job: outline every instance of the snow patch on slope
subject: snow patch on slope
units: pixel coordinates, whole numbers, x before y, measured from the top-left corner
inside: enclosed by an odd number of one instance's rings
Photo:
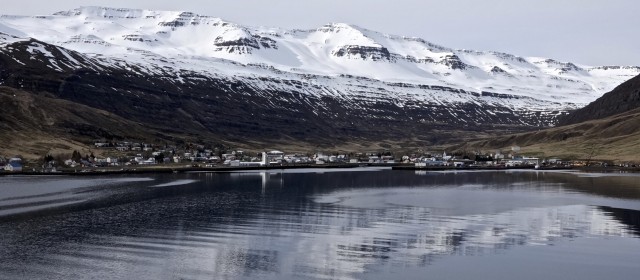
[[[498,103],[513,109],[535,111],[566,110],[584,106],[621,83],[640,73],[640,68],[614,66],[594,67],[542,58],[525,58],[505,53],[456,50],[437,45],[421,39],[384,34],[349,24],[334,23],[310,30],[287,30],[263,27],[246,27],[217,18],[184,11],[160,11],[98,7],[82,7],[68,11],[62,11],[50,16],[0,16],[0,45],[33,38],[82,53],[95,59],[100,65],[130,70],[140,74],[165,75],[183,84],[184,73],[200,73],[206,76],[240,80],[251,83],[252,87],[274,90],[305,90],[283,84],[264,82],[265,78],[276,80],[296,80],[326,90],[310,92],[336,96],[347,100],[355,98],[374,100],[382,96],[396,100],[395,104],[403,108],[415,100],[442,105],[460,103]],[[32,45],[30,51],[48,56],[47,51]],[[81,63],[63,51],[70,64]]]

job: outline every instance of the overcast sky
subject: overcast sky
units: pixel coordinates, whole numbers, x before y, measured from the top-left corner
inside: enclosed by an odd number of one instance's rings
[[[209,1],[187,0],[88,0],[84,1],[70,0],[2,0],[0,14],[26,15],[47,14],[62,10],[68,10],[81,6],[99,6],[187,11],[219,17],[243,25],[307,29],[319,27],[328,22],[343,22],[390,34],[420,37],[428,41],[451,48],[500,51],[522,56],[539,56],[588,65],[640,65],[640,1],[634,0],[406,0],[383,1],[379,0],[229,0]]]

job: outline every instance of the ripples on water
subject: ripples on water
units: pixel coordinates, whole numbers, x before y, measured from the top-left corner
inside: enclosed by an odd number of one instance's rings
[[[494,278],[513,279],[514,273],[521,273],[502,264],[509,261],[527,268],[529,263],[554,267],[560,274],[579,269],[593,279],[602,278],[604,272],[616,279],[635,279],[639,278],[640,190],[638,176],[612,177],[581,177],[570,174],[533,172],[435,172],[423,173],[359,170],[363,172],[278,172],[212,173],[159,175],[151,180],[142,178],[92,179],[61,178],[54,181],[54,195],[75,199],[73,207],[25,216],[6,216],[0,227],[0,279],[350,279],[373,278],[422,279],[426,277],[446,279],[448,275],[465,278],[476,278],[478,271],[493,268]],[[5,205],[20,197],[18,187],[43,184],[47,181],[2,178],[0,189],[12,189],[12,196],[5,195]],[[524,273],[519,279],[537,279],[546,275]],[[57,206],[43,202],[42,207]]]

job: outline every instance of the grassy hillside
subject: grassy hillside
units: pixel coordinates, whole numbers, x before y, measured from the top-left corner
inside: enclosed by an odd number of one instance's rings
[[[455,147],[460,150],[486,150],[501,149],[506,150],[515,145],[522,147],[520,153],[546,157],[556,157],[578,159],[584,159],[588,158],[619,161],[633,161],[640,162],[640,108],[602,119],[595,120],[533,132],[507,135],[472,141]]]
[[[10,156],[20,155],[27,159],[38,159],[47,154],[70,154],[75,150],[87,155],[92,152],[96,155],[101,155],[102,150],[91,147],[94,139],[146,141],[152,143],[165,142],[173,145],[177,139],[184,141],[200,143],[221,143],[226,146],[248,151],[258,151],[276,149],[292,152],[339,151],[347,152],[356,151],[375,151],[390,150],[398,152],[411,151],[422,145],[423,139],[409,138],[399,141],[373,141],[357,137],[338,143],[329,142],[324,145],[291,139],[248,139],[233,142],[220,140],[226,135],[207,134],[207,138],[185,131],[180,133],[182,126],[172,126],[176,133],[168,133],[128,120],[109,112],[55,97],[47,93],[32,93],[8,87],[0,87],[0,156]],[[332,140],[330,136],[318,140]]]
[[[0,87],[0,143],[0,155],[8,156],[21,155],[28,159],[39,158],[49,153],[54,154],[66,153],[74,150],[89,152],[91,148],[88,144],[95,139],[115,137],[119,138],[128,137],[135,139],[144,139],[154,136],[154,132],[110,113],[61,99],[53,98],[43,94],[34,94],[6,87]]]

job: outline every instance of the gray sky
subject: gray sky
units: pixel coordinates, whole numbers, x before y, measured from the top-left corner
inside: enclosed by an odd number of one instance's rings
[[[188,11],[219,17],[243,25],[307,29],[319,27],[328,22],[343,22],[390,34],[419,37],[434,43],[453,48],[500,51],[522,56],[540,56],[589,65],[640,65],[640,1],[634,0],[406,0],[383,1],[379,0],[227,0],[209,1],[187,0],[88,0],[84,1],[70,0],[1,0],[0,14],[28,15],[45,14],[91,5],[114,7]]]

